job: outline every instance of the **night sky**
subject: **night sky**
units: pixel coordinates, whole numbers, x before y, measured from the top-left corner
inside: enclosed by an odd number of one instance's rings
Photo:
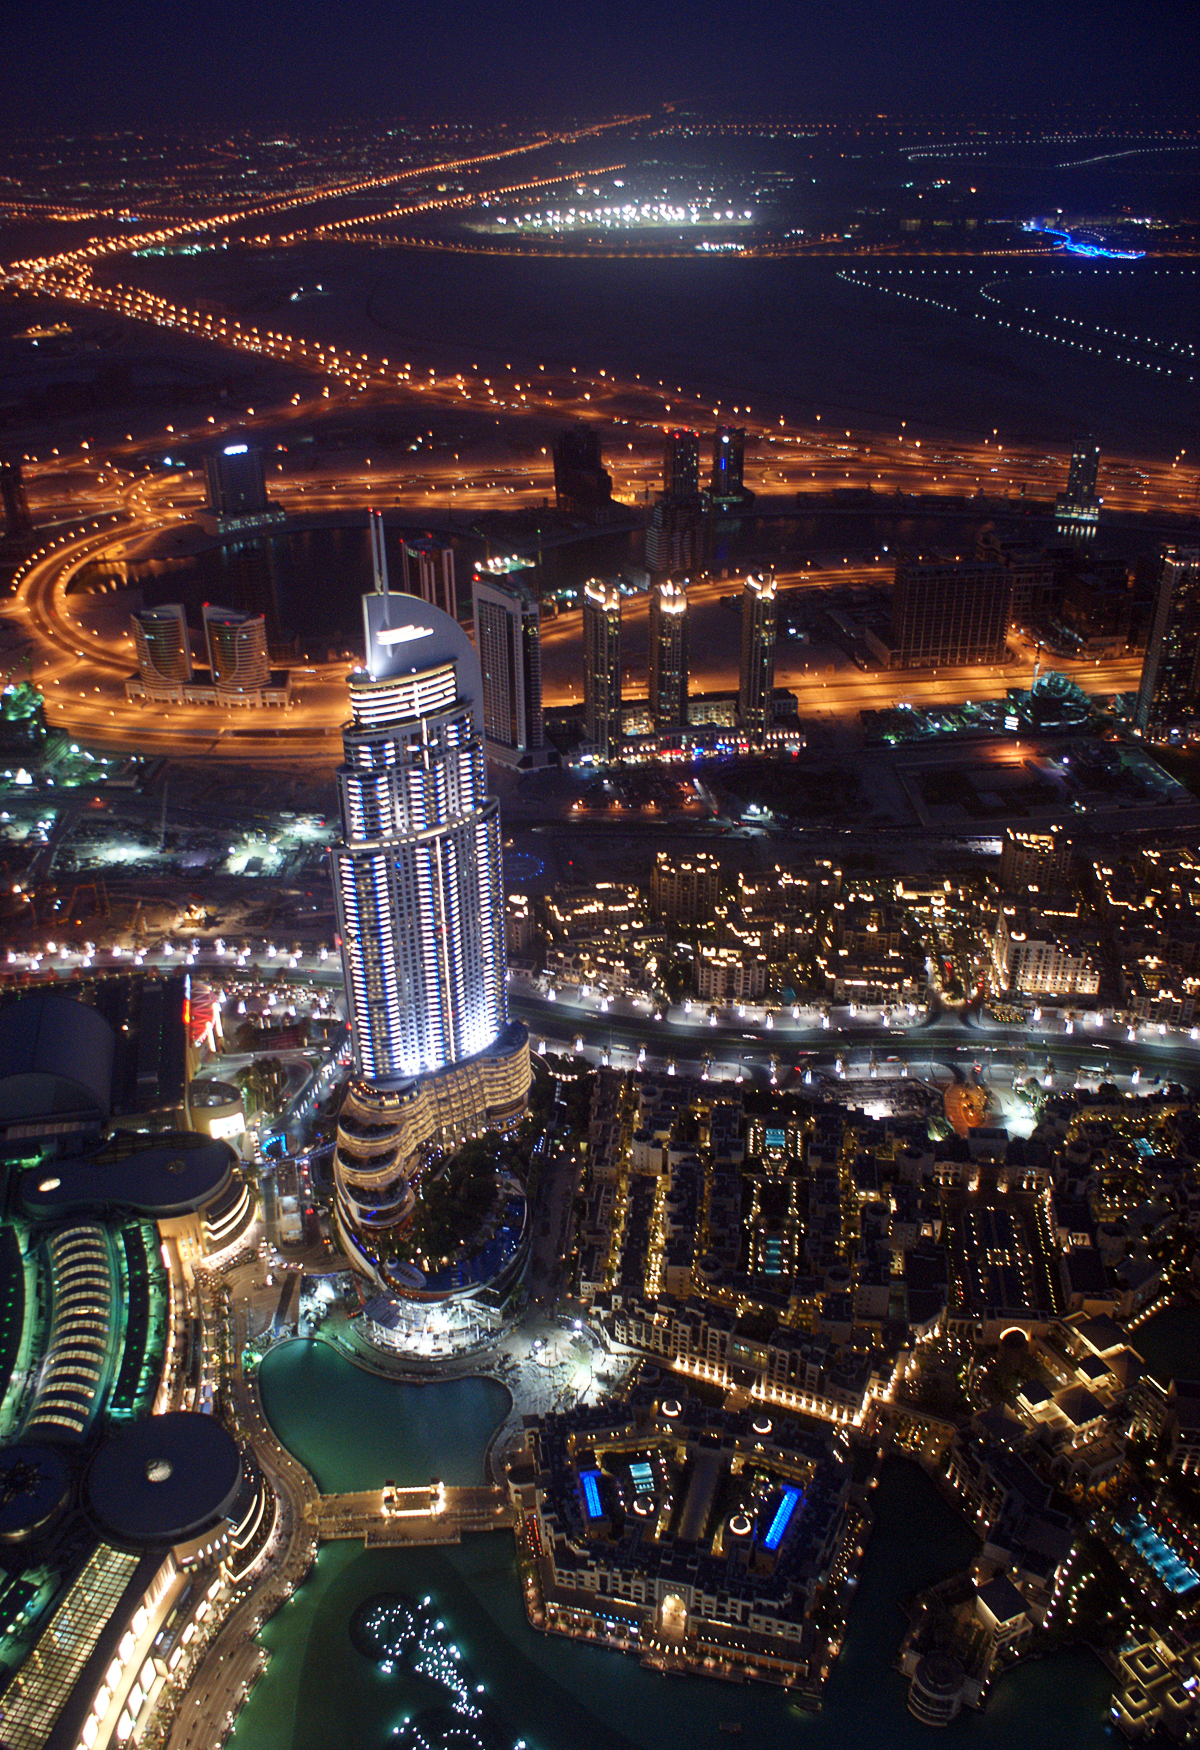
[[[743,114],[763,108],[830,115],[879,109],[960,114],[972,108],[1055,111],[1064,103],[1099,122],[1110,105],[1141,105],[1147,125],[1196,109],[1195,69],[1200,59],[1200,3],[1190,0],[854,0],[605,0],[604,4],[470,0],[364,0],[329,4],[319,0],[91,0],[18,0],[6,8],[2,34],[4,121],[68,132],[97,124],[151,125],[186,120],[252,125],[408,114],[455,119],[631,110],[670,99]]]

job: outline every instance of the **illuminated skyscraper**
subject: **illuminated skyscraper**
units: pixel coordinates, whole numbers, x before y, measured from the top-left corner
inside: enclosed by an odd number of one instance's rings
[[[621,599],[619,589],[593,579],[585,586],[583,598],[583,631],[585,722],[587,740],[595,747],[598,759],[611,760],[621,740]]]
[[[1066,492],[1056,500],[1055,513],[1059,532],[1075,538],[1089,538],[1095,534],[1098,524],[1100,501],[1096,492],[1100,454],[1099,447],[1093,439],[1088,438],[1075,442],[1070,462]]]
[[[190,641],[184,608],[178,604],[168,604],[134,613],[131,618],[140,678],[147,684],[183,685],[192,680]]]
[[[202,611],[203,624],[213,681],[219,693],[235,695],[257,692],[270,684],[270,664],[264,615],[244,614],[206,603]]]
[[[380,592],[364,597],[366,667],[350,677],[351,722],[344,731],[344,762],[338,772],[342,843],[332,853],[334,886],[356,1068],[340,1117],[335,1172],[341,1233],[356,1261],[374,1270],[370,1236],[407,1219],[415,1202],[411,1183],[429,1147],[447,1146],[490,1125],[508,1123],[523,1112],[529,1084],[528,1044],[524,1029],[507,1023],[500,824],[497,802],[488,798],[481,726],[484,688],[479,663],[466,632],[446,614],[411,597]]]
[[[1078,502],[1095,498],[1096,492],[1100,454],[1099,445],[1092,439],[1088,438],[1075,444],[1070,462],[1066,496]]]
[[[650,593],[649,616],[649,708],[657,729],[687,726],[688,651],[687,626],[687,581],[668,578],[654,585]]]
[[[204,456],[204,465],[209,508],[215,516],[226,518],[240,518],[266,511],[267,503],[261,452],[245,443],[226,445],[219,453]]]
[[[675,504],[689,504],[699,500],[700,441],[698,432],[684,428],[667,432],[664,443],[663,496],[668,502]]]
[[[530,590],[516,578],[502,580],[477,576],[474,585],[474,645],[482,670],[484,731],[488,755],[511,765],[528,767],[539,763],[545,748],[542,703],[540,619],[538,603]]]
[[[745,579],[742,603],[741,652],[738,710],[738,723],[760,741],[773,722],[775,652],[776,638],[776,582],[773,574],[750,574]]]
[[[1162,740],[1200,714],[1200,547],[1167,547],[1163,552],[1154,608],[1135,712],[1135,724],[1151,739]]]
[[[744,463],[745,429],[729,426],[720,426],[715,429],[711,483],[713,500],[740,500],[744,495]]]

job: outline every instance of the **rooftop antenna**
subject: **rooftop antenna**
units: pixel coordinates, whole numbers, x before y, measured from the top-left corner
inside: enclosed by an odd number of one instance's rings
[[[388,597],[390,593],[389,589],[385,541],[385,533],[382,512],[371,509],[368,513],[370,542],[373,567],[375,593]]]

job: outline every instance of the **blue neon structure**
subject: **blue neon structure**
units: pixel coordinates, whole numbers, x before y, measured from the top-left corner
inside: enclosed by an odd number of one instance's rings
[[[778,1548],[789,1524],[801,1496],[801,1491],[794,1487],[786,1487],[783,1492],[783,1497],[776,1511],[764,1540],[764,1547],[772,1552]]]
[[[1048,237],[1057,238],[1065,252],[1085,257],[1126,260],[1144,259],[1145,251],[1114,249],[1096,242],[1090,242],[1075,238],[1069,233],[1056,230],[1030,221],[1022,227],[1026,230],[1039,232]]]
[[[586,1510],[589,1517],[595,1519],[603,1516],[603,1508],[601,1502],[599,1488],[600,1471],[590,1470],[579,1473],[584,1492]]]

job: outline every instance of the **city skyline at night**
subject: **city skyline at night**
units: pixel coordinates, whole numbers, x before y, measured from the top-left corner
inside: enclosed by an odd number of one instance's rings
[[[0,148],[0,1739],[20,1750],[593,1750],[724,1742],[913,1750],[947,1724],[979,1750],[1186,1742],[1200,1729],[1200,668],[1199,119],[1190,80],[1200,25],[1187,4],[850,6],[732,16],[703,0],[595,17],[460,4],[435,15],[214,6],[203,17],[101,3],[77,18],[20,12],[5,37],[11,101]]]

